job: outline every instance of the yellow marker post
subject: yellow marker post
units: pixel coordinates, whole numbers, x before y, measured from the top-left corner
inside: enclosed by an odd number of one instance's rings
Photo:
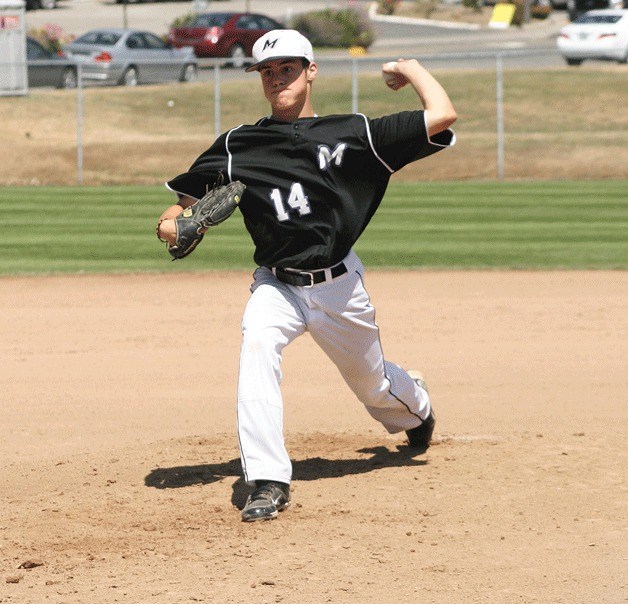
[[[505,3],[497,3],[494,7],[492,15],[488,25],[492,28],[498,28],[503,29],[507,28],[511,25],[517,8],[515,4]]]
[[[366,54],[366,50],[364,47],[358,46],[353,46],[349,48],[349,54],[352,56],[363,56]]]

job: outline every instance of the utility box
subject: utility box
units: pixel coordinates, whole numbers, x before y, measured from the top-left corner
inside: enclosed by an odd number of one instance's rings
[[[26,28],[25,5],[24,0],[0,0],[0,96],[15,95],[26,95],[28,90],[26,43]]]

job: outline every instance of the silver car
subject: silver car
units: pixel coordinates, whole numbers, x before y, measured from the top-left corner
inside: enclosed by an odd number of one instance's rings
[[[197,61],[192,48],[176,49],[151,32],[130,29],[113,28],[91,30],[64,47],[65,55],[80,64],[81,77],[87,80],[98,81],[105,83],[133,86],[143,83],[152,83],[176,80],[187,82],[195,80],[197,75]]]
[[[29,36],[26,37],[27,50],[27,65],[28,81],[29,87],[48,86],[54,86],[60,88],[76,88],[77,84],[77,66],[65,57],[58,54],[54,54],[37,41]]]

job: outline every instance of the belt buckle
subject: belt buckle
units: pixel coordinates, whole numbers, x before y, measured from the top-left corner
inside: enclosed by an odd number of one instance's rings
[[[291,272],[298,275],[303,276],[308,276],[310,280],[310,284],[302,286],[302,287],[307,288],[311,288],[315,285],[313,272],[302,271],[297,269],[287,268],[283,270],[287,271],[285,272]]]

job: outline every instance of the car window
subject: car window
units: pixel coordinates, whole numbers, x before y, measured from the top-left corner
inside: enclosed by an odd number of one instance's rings
[[[191,27],[221,27],[234,15],[231,13],[209,13],[197,15],[191,23]]]
[[[48,54],[43,47],[33,40],[27,38],[27,60],[41,60],[49,58]]]
[[[116,33],[108,31],[91,31],[76,39],[75,42],[81,44],[86,44],[110,46],[115,45],[119,40],[121,36]]]
[[[167,47],[165,42],[157,36],[149,32],[144,32],[142,35],[144,42],[146,48],[155,49],[164,49]]]
[[[130,49],[141,49],[146,48],[146,44],[143,38],[140,34],[133,34],[128,37],[126,42],[126,46]]]
[[[260,23],[260,29],[266,29],[270,30],[282,28],[281,24],[267,17],[263,16],[257,16]]]
[[[574,23],[589,24],[613,24],[618,22],[622,17],[622,15],[613,14],[609,15],[593,15],[583,14],[573,21]]]
[[[236,28],[248,30],[259,29],[259,24],[257,20],[251,15],[242,15],[236,22]]]

